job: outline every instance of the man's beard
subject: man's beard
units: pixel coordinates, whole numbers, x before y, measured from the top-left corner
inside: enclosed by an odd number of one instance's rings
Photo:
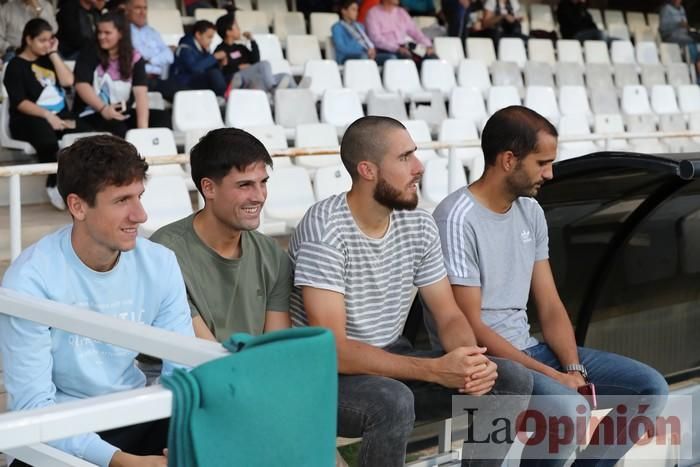
[[[418,204],[418,197],[417,193],[409,199],[401,199],[401,192],[389,184],[380,176],[374,190],[373,195],[374,200],[386,207],[393,210],[414,210]]]

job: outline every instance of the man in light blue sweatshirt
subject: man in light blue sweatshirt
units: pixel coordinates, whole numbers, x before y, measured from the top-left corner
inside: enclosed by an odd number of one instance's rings
[[[147,324],[188,336],[194,336],[183,279],[174,254],[168,249],[137,236],[137,228],[147,217],[140,201],[148,166],[132,145],[117,137],[104,135],[81,139],[58,155],[58,188],[73,219],[73,223],[45,237],[24,251],[12,264],[3,278],[2,286],[30,295],[93,310],[98,313]],[[24,410],[50,406],[59,403],[143,387],[147,379],[134,363],[135,352],[36,323],[0,314],[0,343],[10,410]],[[50,443],[55,447],[100,466],[167,466],[163,450],[167,443],[167,419],[97,434],[89,433]],[[163,373],[171,372],[174,365],[164,362]],[[16,460],[11,467],[26,465]]]

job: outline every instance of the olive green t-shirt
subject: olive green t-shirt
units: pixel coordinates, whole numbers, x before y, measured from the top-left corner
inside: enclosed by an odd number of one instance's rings
[[[245,332],[254,335],[262,334],[265,322],[266,311],[288,312],[292,275],[289,257],[273,239],[255,231],[241,233],[241,256],[237,259],[229,259],[222,257],[202,241],[194,231],[193,222],[195,213],[185,218],[165,226],[154,233],[150,239],[169,248],[175,253],[185,281],[192,316],[199,315],[218,340],[225,341],[233,332]]]

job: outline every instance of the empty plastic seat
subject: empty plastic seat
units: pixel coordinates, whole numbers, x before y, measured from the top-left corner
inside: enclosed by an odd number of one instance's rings
[[[303,71],[306,61],[311,60],[319,60],[322,58],[318,41],[315,36],[309,35],[289,35],[287,38],[287,58],[292,68],[293,74],[300,75]]]
[[[626,86],[639,84],[639,77],[636,65],[632,64],[615,64],[614,69],[615,83],[618,89],[622,89]]]
[[[361,103],[357,92],[351,89],[333,89],[325,92],[321,102],[321,118],[322,122],[331,124],[335,126],[340,136],[350,124],[364,115]]]
[[[571,62],[556,63],[555,71],[557,84],[559,87],[567,85],[584,85],[584,79],[582,64]]]
[[[304,77],[308,77],[311,80],[310,89],[316,99],[320,100],[324,92],[329,89],[339,89],[343,88],[338,65],[335,61],[327,60],[307,60],[304,70]]]
[[[215,24],[218,18],[227,14],[227,12],[225,9],[215,8],[197,8],[194,13],[195,20],[207,20]]]
[[[624,114],[630,115],[651,114],[652,110],[649,103],[648,94],[645,87],[640,85],[630,85],[623,88],[621,103],[621,107]]]
[[[193,211],[189,193],[186,183],[182,176],[172,175],[157,175],[148,178],[141,200],[142,205],[148,216],[147,220],[139,226],[139,231],[142,236],[149,237],[157,230],[162,227],[190,215]]]
[[[226,126],[241,128],[248,126],[269,125],[274,125],[269,102],[266,94],[263,90],[233,89],[230,94],[227,103],[225,117]]]
[[[522,70],[527,60],[527,56],[523,39],[517,38],[503,37],[498,43],[498,60],[506,62],[515,62]]]
[[[554,48],[551,40],[547,39],[541,39],[533,38],[528,41],[529,60],[533,62],[539,62],[548,64],[553,67],[555,65],[556,61]]]
[[[274,11],[273,27],[275,35],[277,35],[280,41],[284,43],[289,35],[306,35],[306,25],[304,17],[301,12]]]
[[[414,142],[418,145],[421,143],[427,143],[432,142],[431,132],[427,122],[420,120],[407,120],[402,122],[406,128]],[[434,159],[438,157],[437,152],[433,149],[417,149],[416,154],[417,158],[423,163],[431,159]]]
[[[525,84],[528,86],[544,86],[555,87],[551,65],[543,62],[534,62],[530,61],[526,63],[524,70]]]
[[[558,123],[559,117],[559,108],[553,88],[542,86],[531,86],[526,89],[526,94],[524,104],[527,107],[537,112],[546,118],[555,125]]]
[[[458,85],[464,87],[472,87],[478,89],[485,98],[491,85],[491,81],[488,69],[485,63],[479,60],[471,59],[465,59],[460,64],[458,70]]]
[[[443,95],[438,91],[426,91],[430,93],[428,98],[424,100],[412,102],[409,108],[409,118],[413,120],[424,120],[430,127],[432,132],[436,133],[442,121],[447,118],[447,111]]]
[[[683,85],[687,84],[691,84],[689,70],[688,65],[684,63],[671,63],[666,66],[667,80],[668,84],[675,86]]]
[[[491,66],[492,82],[494,86],[514,86],[520,90],[523,88],[523,81],[521,72],[517,64],[510,62],[495,61]]]
[[[268,15],[265,11],[239,10],[236,13],[236,20],[241,31],[248,31],[252,33],[261,33],[265,34],[269,33],[269,28],[272,18],[272,14]]]
[[[638,115],[629,115],[625,117],[625,122],[627,127],[627,131],[631,133],[652,133],[657,131],[654,115],[646,114],[640,114]],[[635,138],[630,140],[631,149],[636,152],[652,154],[659,153],[664,153],[668,152],[668,147],[657,138]]]
[[[76,141],[83,138],[100,135],[107,135],[111,133],[105,132],[79,132],[75,133],[68,133],[63,136],[59,141],[59,150],[70,146]]]
[[[423,200],[431,205],[437,205],[449,194],[448,185],[448,178],[450,175],[459,177],[458,187],[464,187],[468,184],[463,170],[458,171],[456,174],[449,174],[448,169],[448,161],[445,159],[434,159],[426,162],[421,185],[421,192]]]
[[[448,97],[453,88],[456,86],[456,81],[453,67],[445,60],[425,60],[422,65],[421,70],[421,79],[424,90],[433,90],[440,91],[444,97]]]
[[[610,87],[604,86],[602,87],[597,87],[589,88],[592,108],[594,114],[598,115],[603,114],[603,115],[620,114],[620,110],[618,100],[617,89]]]
[[[344,65],[344,79],[345,87],[356,91],[359,95],[362,101],[365,103],[368,91],[375,91],[380,92],[384,90],[378,68],[377,63],[373,60],[366,59],[364,60],[347,60]]]
[[[587,64],[585,70],[586,86],[587,84],[588,89],[594,89],[598,87],[614,87],[614,84],[612,76],[612,71],[608,65],[602,64],[597,64]]]
[[[682,85],[677,87],[678,100],[681,112],[688,114],[700,112],[700,88],[696,85]]]
[[[583,65],[584,61],[580,42],[572,39],[559,39],[557,42],[558,62],[573,62]]]
[[[530,4],[530,30],[536,30],[553,31],[555,28],[555,23],[551,8],[548,4]]]
[[[316,202],[307,170],[301,167],[288,166],[276,168],[271,172],[267,185],[268,196],[263,209],[265,221],[271,220],[284,221],[288,229],[293,229],[298,223],[306,212]]]
[[[611,59],[614,64],[636,64],[635,55],[635,49],[630,40],[618,40],[612,42],[610,51],[611,53]]]
[[[603,30],[605,29],[605,25],[602,14],[601,10],[596,8],[588,8],[588,12],[590,13],[593,20],[599,30]]]
[[[642,84],[648,88],[650,88],[655,85],[659,85],[666,84],[666,77],[664,65],[658,64],[653,65],[641,65],[641,80]]]
[[[445,60],[455,69],[459,66],[460,62],[465,58],[463,46],[461,40],[456,37],[437,37],[433,40],[433,44],[435,53],[440,59]]]
[[[632,39],[631,38],[630,32],[628,28],[625,24],[612,24],[607,27],[607,32],[609,37],[612,37],[620,40],[624,40],[628,41]]]
[[[676,95],[673,87],[669,85],[654,85],[651,89],[651,107],[654,113],[659,114],[676,114],[680,112],[676,99]]]
[[[609,26],[613,24],[626,24],[623,12],[620,10],[614,10],[610,9],[610,10],[607,9],[602,12],[604,17],[606,26]]]
[[[640,27],[647,27],[647,24],[645,16],[643,12],[627,11],[626,14],[626,23],[630,29],[633,31]]]
[[[648,26],[639,26],[634,30],[632,30],[633,37],[636,44],[639,44],[643,42],[656,42],[658,35],[658,30],[653,29]]]
[[[490,115],[503,108],[513,105],[521,105],[521,102],[517,88],[513,86],[492,86],[489,90],[487,105],[488,114]]]
[[[466,55],[468,59],[479,60],[485,63],[486,66],[490,66],[496,59],[496,54],[493,42],[490,38],[468,37],[466,40]]]
[[[279,89],[275,91],[275,122],[289,131],[287,133],[289,137],[292,130],[301,124],[319,123],[315,100],[312,92],[308,89]]]
[[[296,131],[295,146],[301,148],[312,148],[316,147],[329,148],[338,148],[338,138],[335,126],[325,123],[315,123],[313,124],[304,124],[297,126]],[[332,166],[337,165],[342,163],[339,155],[325,155],[321,156],[302,156],[294,158],[294,163],[301,166],[311,169],[315,169],[319,167]]]
[[[666,133],[673,132],[682,132],[687,131],[686,121],[684,116],[680,114],[666,114],[660,116],[659,130]],[[700,149],[700,145],[688,137],[669,137],[663,138],[663,142],[668,146],[670,152],[680,153],[683,152],[695,152]]]
[[[594,132],[603,135],[624,134],[625,130],[622,115],[616,114],[614,115],[596,115],[594,121]],[[609,139],[600,144],[606,150],[627,150],[628,144],[625,139]]]
[[[452,90],[449,105],[449,117],[468,120],[474,123],[480,128],[487,116],[484,101],[481,93],[476,88],[456,87]]]
[[[276,35],[272,34],[255,34],[255,40],[258,46],[261,60],[265,60],[269,62],[273,73],[291,73],[291,68],[288,61],[284,58],[280,41]]]
[[[593,40],[585,40],[584,45],[585,58],[587,64],[596,63],[605,64],[610,65],[611,62],[607,44],[605,41]]]
[[[165,128],[145,128],[141,129],[132,129],[127,132],[124,139],[134,145],[142,156],[154,158],[166,156],[173,156],[178,154],[175,139],[172,130]],[[187,175],[183,169],[179,164],[169,164],[165,165],[154,165],[150,168],[149,173],[160,175],[176,175],[184,179]]]
[[[647,65],[659,64],[659,57],[657,48],[655,42],[641,42],[636,44],[636,59],[639,64],[649,64]]]
[[[370,91],[367,95],[367,115],[385,116],[393,118],[400,121],[407,120],[408,118],[405,101],[401,95],[397,93],[381,92]]]
[[[582,86],[564,86],[559,89],[559,103],[562,116],[581,115],[588,119],[592,119],[592,113],[589,104],[586,88]]]
[[[442,122],[440,129],[438,140],[445,143],[470,140],[479,143],[477,127],[472,120],[466,119],[447,119]],[[468,179],[470,183],[481,177],[484,170],[484,162],[483,153],[479,144],[473,147],[464,147],[456,148],[456,154],[463,166],[467,167],[469,172]],[[448,148],[441,151],[443,157],[448,157],[449,153]]]
[[[316,200],[320,201],[334,195],[349,191],[352,185],[352,180],[348,172],[342,164],[318,168],[314,174],[313,179],[313,187]]]
[[[191,90],[189,91],[180,91],[175,94],[173,102],[172,121],[173,129],[176,131],[185,132],[189,130],[200,128],[216,128],[223,127],[224,124],[215,94],[210,90]]]
[[[599,151],[599,146],[594,142],[589,140],[573,141],[566,141],[566,137],[585,137],[591,134],[588,120],[584,114],[572,114],[570,115],[562,115],[558,127],[560,142],[558,147],[559,151],[558,160],[564,160],[585,155]]]
[[[312,12],[310,15],[310,31],[312,35],[316,36],[319,42],[322,46],[331,35],[331,28],[338,20],[338,15],[334,13]]]
[[[658,29],[659,24],[659,20],[660,18],[658,13],[647,13],[647,22],[649,26],[655,29]]]
[[[179,10],[174,9],[149,9],[147,14],[148,25],[159,32],[165,44],[169,46],[177,47],[180,38],[184,35],[184,31],[182,22],[182,18]]]
[[[283,127],[279,125],[270,124],[272,125],[262,125],[248,126],[243,129],[257,138],[266,148],[270,152],[288,149],[287,138]],[[275,157],[275,161],[279,160]]]
[[[659,51],[661,62],[665,65],[669,65],[673,63],[682,63],[683,61],[681,54],[681,50],[679,45],[675,43],[661,43],[659,47]]]
[[[393,60],[394,59],[385,61],[383,72],[383,80],[385,88],[390,92],[400,93],[406,100],[417,98],[424,98],[426,92],[421,85],[417,69],[414,60],[401,59]]]

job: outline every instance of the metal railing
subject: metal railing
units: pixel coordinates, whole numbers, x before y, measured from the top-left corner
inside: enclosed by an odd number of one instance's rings
[[[0,167],[0,178],[9,178],[10,255],[12,261],[20,254],[22,247],[21,240],[22,228],[21,195],[21,176],[47,175],[56,173],[57,163],[45,163],[43,164],[29,164]],[[577,136],[559,137],[559,143],[572,142],[597,141],[605,141],[605,147],[609,148],[612,141],[617,140],[660,138],[681,138],[700,137],[700,132],[683,131],[685,132],[622,133],[610,134],[596,134]],[[445,149],[449,150],[448,163],[448,178],[447,182],[448,192],[452,192],[459,187],[460,179],[456,174],[462,164],[457,155],[457,149],[480,147],[480,139],[424,143],[417,144],[418,149]],[[274,157],[289,157],[335,155],[339,154],[339,147],[332,148],[294,148],[287,150],[277,150],[270,153]],[[145,157],[150,165],[184,164],[189,162],[189,157],[186,153],[170,156]]]

